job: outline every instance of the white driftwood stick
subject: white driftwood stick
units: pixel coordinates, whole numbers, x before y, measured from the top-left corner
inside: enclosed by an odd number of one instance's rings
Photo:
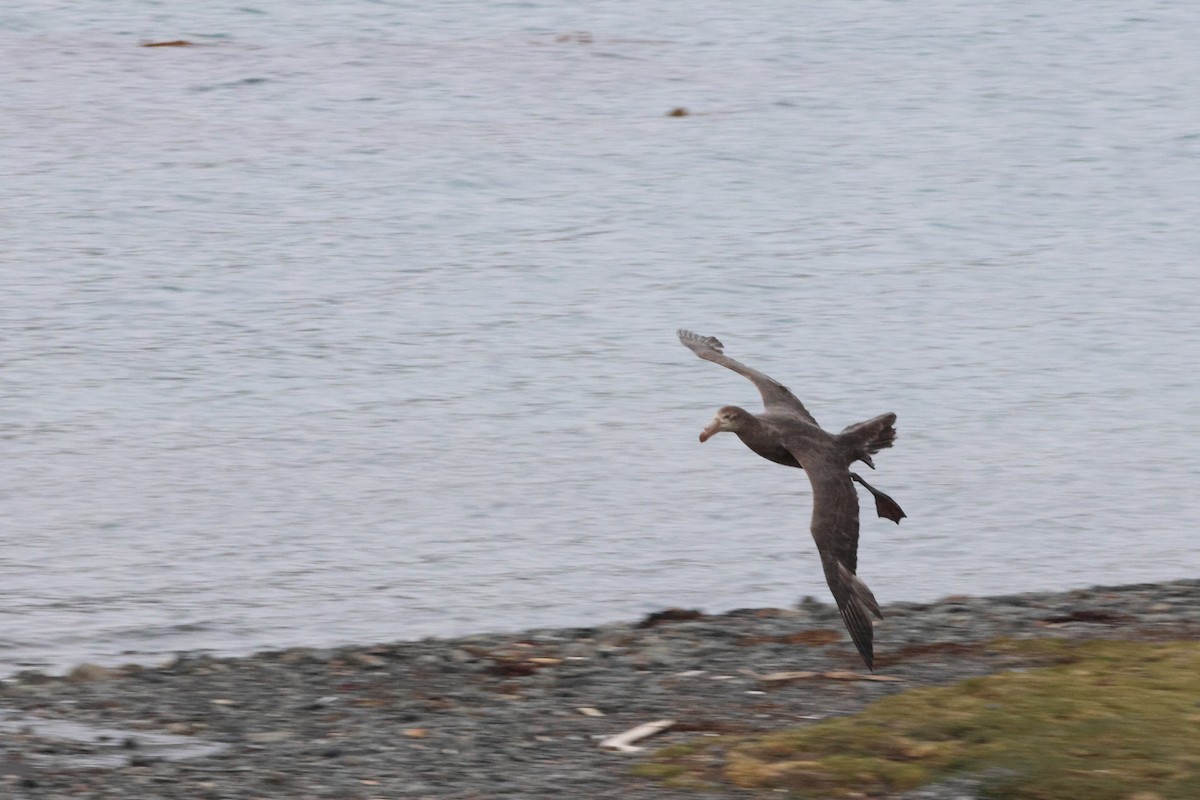
[[[824,678],[835,680],[858,681],[893,682],[903,680],[896,677],[876,674],[845,671],[829,671],[822,673]]]
[[[642,724],[617,735],[602,740],[599,745],[603,749],[608,749],[623,752],[636,752],[645,748],[634,746],[632,743],[664,731],[676,724],[675,720],[659,720]]]
[[[775,682],[783,682],[807,679],[818,677],[821,673],[810,671],[787,671],[785,672],[775,672],[756,676],[762,681],[770,683]]]

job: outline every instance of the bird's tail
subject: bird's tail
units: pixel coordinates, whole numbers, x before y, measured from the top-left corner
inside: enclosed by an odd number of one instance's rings
[[[888,413],[847,427],[838,436],[838,440],[845,448],[849,456],[849,462],[862,461],[874,469],[874,465],[870,456],[882,449],[892,447],[896,436],[894,425],[896,418],[895,413]]]
[[[842,590],[834,594],[845,625],[860,655],[869,669],[873,670],[873,626],[868,613],[882,620],[881,610],[873,594],[866,584],[840,562],[838,561],[839,587]]]

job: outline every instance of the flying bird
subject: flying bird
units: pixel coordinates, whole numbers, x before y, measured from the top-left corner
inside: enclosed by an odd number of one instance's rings
[[[683,329],[677,331],[680,341],[702,359],[717,363],[749,379],[763,396],[764,412],[756,415],[736,406],[723,406],[699,437],[701,443],[722,431],[734,432],[750,450],[774,463],[805,469],[813,489],[811,532],[821,558],[824,573],[849,634],[868,669],[873,669],[873,629],[869,614],[882,619],[881,611],[870,589],[856,574],[859,531],[859,505],[852,481],[860,484],[874,496],[878,516],[897,522],[906,516],[897,503],[848,469],[856,460],[875,468],[871,456],[894,444],[896,414],[889,413],[852,425],[836,435],[823,430],[797,397],[785,385],[725,355],[723,344],[715,337],[699,335]]]

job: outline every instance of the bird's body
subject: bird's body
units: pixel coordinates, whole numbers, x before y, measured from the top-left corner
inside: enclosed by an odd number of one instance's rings
[[[802,469],[802,465],[784,443],[785,436],[789,433],[803,433],[815,443],[827,439],[828,435],[825,431],[800,419],[784,415],[763,414],[751,415],[747,425],[735,432],[741,441],[752,451],[762,457],[775,463]]]
[[[906,515],[891,498],[875,489],[848,468],[857,460],[874,467],[871,456],[881,449],[893,446],[895,414],[885,414],[833,434],[823,430],[799,400],[783,384],[724,355],[723,346],[717,339],[679,330],[680,341],[700,357],[726,367],[750,379],[761,392],[765,409],[757,415],[735,406],[721,407],[712,423],[699,435],[701,443],[722,430],[736,433],[749,450],[777,464],[805,469],[813,489],[812,535],[821,557],[824,574],[852,639],[868,668],[873,668],[873,631],[869,614],[882,618],[878,605],[869,589],[857,576],[857,549],[859,533],[859,506],[853,482],[861,483],[875,498],[878,515],[897,522]]]

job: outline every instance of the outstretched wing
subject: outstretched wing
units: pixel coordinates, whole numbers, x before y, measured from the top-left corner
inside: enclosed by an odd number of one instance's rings
[[[813,488],[813,508],[811,532],[820,555],[826,579],[850,636],[868,668],[873,669],[873,628],[870,615],[882,618],[878,604],[869,588],[856,575],[859,532],[859,508],[857,496],[846,466],[807,455],[804,466]]]
[[[796,414],[813,425],[817,425],[816,421],[794,394],[785,386],[766,375],[743,364],[725,355],[723,351],[723,344],[713,336],[704,337],[687,330],[681,329],[677,331],[680,341],[700,358],[723,366],[747,378],[754,383],[762,397],[765,409],[769,411],[785,411]]]

